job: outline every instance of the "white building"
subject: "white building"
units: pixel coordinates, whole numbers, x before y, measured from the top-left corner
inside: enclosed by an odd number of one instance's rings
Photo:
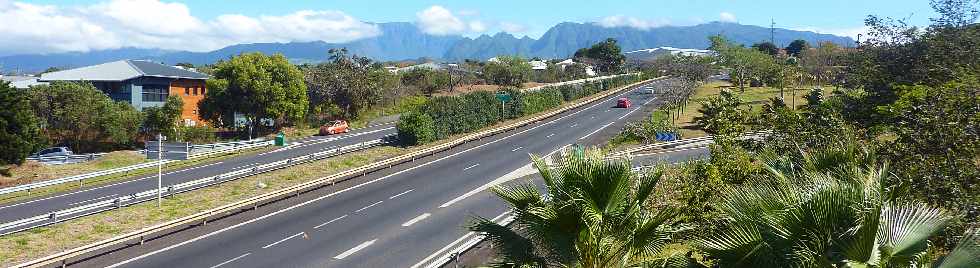
[[[715,51],[698,49],[688,49],[669,47],[659,47],[657,48],[643,49],[624,53],[624,55],[627,59],[639,61],[647,61],[654,60],[663,56],[669,55],[680,56],[713,56],[717,54]]]
[[[547,63],[544,61],[537,60],[533,60],[528,63],[531,65],[532,70],[546,70],[547,68]]]
[[[588,76],[595,76],[596,74],[592,66],[586,65],[582,63],[577,63],[572,59],[567,59],[557,63],[555,64],[563,71],[569,66],[571,66],[577,64],[581,64],[585,65],[585,71]]]

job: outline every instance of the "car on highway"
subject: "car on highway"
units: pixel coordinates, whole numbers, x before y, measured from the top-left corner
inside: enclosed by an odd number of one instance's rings
[[[623,97],[623,98],[618,99],[617,103],[616,108],[627,108],[631,107],[632,103],[631,102],[628,98]]]
[[[343,120],[335,120],[328,124],[321,126],[319,131],[319,135],[331,135],[341,133],[346,133],[350,131],[349,126],[347,121]]]
[[[59,157],[70,156],[74,154],[69,148],[65,147],[53,147],[51,148],[47,148],[35,153],[30,156],[33,157],[38,158],[47,157]]]

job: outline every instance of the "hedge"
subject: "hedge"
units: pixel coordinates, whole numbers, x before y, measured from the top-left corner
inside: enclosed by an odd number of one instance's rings
[[[456,96],[441,96],[432,98],[400,118],[397,126],[400,140],[407,145],[418,145],[446,138],[452,135],[466,133],[487,127],[504,120],[517,118],[545,111],[559,106],[564,102],[576,100],[605,90],[622,86],[645,79],[643,75],[629,75],[598,81],[594,81],[573,85],[565,85],[554,87],[545,87],[534,91],[526,92],[515,89],[506,89],[513,99],[502,105],[493,92],[481,91],[468,93]]]

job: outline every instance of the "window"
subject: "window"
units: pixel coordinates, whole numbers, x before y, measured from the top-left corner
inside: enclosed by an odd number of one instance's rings
[[[196,95],[194,96],[198,95],[198,88],[194,87],[196,88],[193,88],[193,95]]]
[[[201,87],[203,88],[200,88],[201,95],[204,95],[205,93],[205,88]]]
[[[190,94],[190,90],[189,88],[185,88],[184,93],[185,96]]]
[[[142,90],[143,90],[142,95],[143,102],[165,102],[167,97],[169,93],[169,89],[167,85],[158,85],[144,84]]]

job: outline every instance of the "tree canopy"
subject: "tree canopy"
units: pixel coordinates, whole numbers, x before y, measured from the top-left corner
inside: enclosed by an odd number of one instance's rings
[[[5,108],[0,110],[0,152],[4,152],[0,157],[0,165],[15,164],[21,164],[29,154],[33,153],[39,146],[40,133],[37,119],[32,112],[27,93],[23,90],[13,88],[7,81],[0,81],[0,106]]]
[[[221,61],[214,65],[213,77],[207,85],[209,89],[200,105],[202,116],[211,122],[227,126],[236,113],[242,114],[254,125],[260,119],[268,118],[274,120],[279,125],[297,121],[305,115],[309,104],[306,85],[303,80],[303,74],[281,54],[269,56],[257,52],[240,54],[226,61]]]
[[[142,120],[141,113],[128,103],[114,101],[91,84],[86,82],[54,82],[49,85],[43,85],[32,87],[29,91],[32,109],[44,128],[42,132],[49,140],[58,141],[71,147],[74,151],[79,152],[113,149],[123,146],[130,145],[136,141]]]
[[[579,59],[584,62],[592,63],[596,66],[598,71],[604,73],[619,73],[626,63],[626,59],[621,50],[620,46],[617,43],[617,39],[609,38],[604,41],[596,44],[588,48],[583,48],[578,50],[574,53],[574,57]]]
[[[391,90],[398,85],[398,77],[391,74],[379,64],[366,57],[350,56],[346,49],[330,49],[330,62],[322,63],[307,69],[305,73],[305,80],[309,88],[309,94],[313,107],[317,113],[326,113],[334,108],[339,112],[338,116],[349,119],[356,119],[364,109],[372,105],[380,103],[385,90]]]
[[[809,43],[808,45],[807,41],[798,39],[793,41],[785,48],[788,54],[795,57],[799,57],[801,53],[809,48]]]

